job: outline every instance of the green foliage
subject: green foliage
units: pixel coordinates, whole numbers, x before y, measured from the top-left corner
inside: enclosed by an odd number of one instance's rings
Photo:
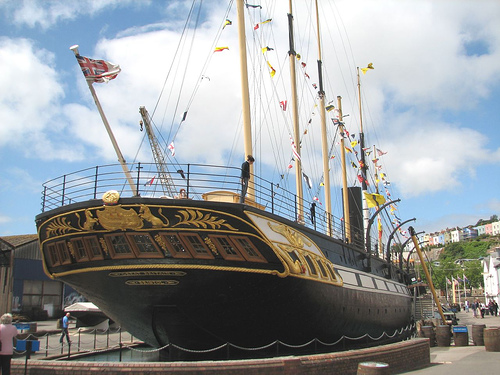
[[[440,255],[438,259],[444,261],[449,260],[453,261],[457,259],[462,259],[464,258],[465,250],[464,246],[465,242],[454,242],[456,243],[452,243],[445,246],[443,251]]]
[[[489,249],[500,246],[500,236],[483,235],[471,240],[463,241],[456,243],[447,244],[439,256],[437,265],[426,262],[427,267],[431,275],[435,288],[445,290],[446,288],[451,289],[452,285],[447,284],[447,279],[451,281],[453,277],[462,279],[464,275],[468,278],[467,288],[473,287],[476,288],[483,287],[484,279],[483,281],[481,258],[486,257]],[[417,263],[414,269],[421,278],[423,282],[428,283],[421,265]],[[490,221],[481,220],[483,224],[494,221],[498,221],[498,217],[495,215],[490,218]],[[455,261],[465,259],[471,260],[455,263]],[[440,246],[432,246],[425,249],[429,250]],[[460,289],[463,289],[463,282],[460,282]]]
[[[487,252],[490,247],[490,243],[489,242],[481,241],[473,241],[471,242],[465,242],[465,247],[464,258],[467,259],[476,259],[487,256]]]
[[[483,269],[480,260],[474,260],[476,261],[465,262],[464,265],[464,273],[468,279],[471,286],[477,288],[483,285],[483,274],[482,276]]]
[[[488,241],[477,239],[470,241],[464,241],[456,243],[451,243],[445,246],[439,257],[439,264],[438,266],[427,263],[435,287],[439,289],[446,289],[446,278],[451,281],[452,277],[462,279],[464,274],[469,281],[468,287],[471,286],[476,288],[483,285],[482,267],[480,258],[485,257],[489,248],[498,241],[493,239]],[[474,259],[471,261],[466,261],[461,264],[454,262],[460,259]],[[420,266],[419,273],[422,276],[422,280],[426,282],[424,273]]]
[[[426,265],[431,275],[435,288],[445,290],[447,286],[446,278],[451,281],[452,277],[456,279],[458,278],[462,279],[465,274],[469,282],[467,288],[471,286],[475,288],[481,287],[483,284],[482,266],[480,260],[476,260],[463,263],[463,267],[452,260],[448,259],[440,262],[438,266],[432,264],[426,263]],[[417,265],[416,269],[419,275],[421,275],[422,281],[428,283],[427,281],[421,265]],[[463,288],[463,283],[461,283],[459,287]],[[448,289],[452,286],[448,284]]]
[[[487,252],[491,245],[489,241],[483,241],[475,240],[473,241],[466,241],[451,243],[445,246],[442,252],[439,257],[440,260],[447,260],[468,259],[478,259],[487,255]]]

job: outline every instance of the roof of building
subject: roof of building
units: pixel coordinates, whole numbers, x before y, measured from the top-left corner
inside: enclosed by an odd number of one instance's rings
[[[25,235],[4,236],[0,237],[0,241],[4,242],[7,246],[11,247],[16,248],[31,242],[36,241],[38,240],[38,236],[35,234],[27,234]]]

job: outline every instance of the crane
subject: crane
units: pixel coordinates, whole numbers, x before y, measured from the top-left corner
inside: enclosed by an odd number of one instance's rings
[[[149,114],[145,107],[142,106],[138,109],[142,117],[141,126],[143,123],[150,143],[153,156],[157,167],[158,175],[163,192],[166,196],[175,197],[176,189],[170,174],[166,168],[167,163],[164,155],[157,138],[152,128]]]

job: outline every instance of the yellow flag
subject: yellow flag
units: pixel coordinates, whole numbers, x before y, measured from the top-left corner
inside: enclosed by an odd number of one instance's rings
[[[270,74],[272,78],[273,76],[274,78],[276,71],[271,65],[268,60],[267,63],[269,67],[271,70]]]
[[[364,73],[362,74],[366,74],[367,71],[371,69],[372,71],[374,68],[372,63],[370,63],[366,66],[368,67],[362,68],[361,67],[361,71]]]
[[[367,206],[370,208],[376,207],[381,205],[385,203],[386,201],[384,197],[382,195],[378,194],[364,192],[365,198],[366,198]]]

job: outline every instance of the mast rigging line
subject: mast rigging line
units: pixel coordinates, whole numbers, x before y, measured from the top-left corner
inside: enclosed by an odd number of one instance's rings
[[[165,78],[156,103],[152,112],[150,116],[151,120],[152,121],[164,92],[166,85],[171,73],[178,54],[180,50],[183,39],[190,21],[191,17],[195,4],[197,0],[193,0],[193,2],[189,12],[181,34],[181,38],[180,38],[172,60],[172,62]],[[138,156],[141,148],[144,142],[146,136],[146,132],[142,139],[138,149],[134,158],[133,165],[135,165]]]
[[[225,21],[228,17],[230,11],[234,0],[231,0],[226,10],[224,15],[223,20],[220,25],[217,33],[211,46],[206,58],[203,66],[198,77],[197,83],[188,101],[184,114],[187,114],[193,103],[202,81],[205,76],[206,71],[210,62],[211,62],[214,52],[213,52],[222,34],[224,27]],[[184,120],[182,120],[179,125],[172,139],[175,140],[177,134],[179,130],[181,125]],[[177,111],[177,107],[175,112],[174,117],[175,118]],[[198,20],[197,18],[196,26],[198,26]],[[200,9],[199,13],[201,12],[201,3],[200,5]],[[187,64],[185,73],[187,73]],[[194,41],[194,34],[193,39]],[[198,19],[199,15],[198,13]]]
[[[194,12],[196,8],[196,4],[198,0],[193,0],[180,37],[171,64],[164,81],[159,95],[153,110],[150,116],[151,121],[156,129],[156,132],[161,140],[163,145],[162,150],[168,155],[167,145],[168,143],[163,136],[161,129],[163,126],[158,127],[153,119],[156,113],[167,84],[172,73],[180,52],[185,42],[189,25],[192,21]],[[187,113],[193,102],[195,97],[213,54],[214,47],[219,39],[222,32],[223,22],[221,25],[208,54],[202,69],[199,75],[199,78],[191,95],[186,108],[185,113]],[[181,95],[177,95],[177,100],[170,128],[169,139],[172,132],[174,122],[178,112],[179,103]],[[196,31],[198,27],[199,23],[203,0],[200,1],[193,30]],[[134,164],[135,164],[146,135],[145,133],[134,159]],[[225,21],[234,1],[231,0],[226,10],[224,19]],[[172,141],[174,141],[181,126],[183,121],[180,122],[173,136]],[[185,78],[188,71],[188,66],[185,65],[182,82],[183,83]],[[191,53],[193,46],[194,37],[196,33],[194,31],[189,51]],[[180,91],[182,91],[183,84],[182,84]],[[169,155],[168,157],[169,161],[171,159]],[[165,113],[168,106],[166,106]]]
[[[180,38],[170,67],[164,82],[158,98],[150,117],[154,119],[155,115],[164,92],[165,88],[170,77],[173,72],[175,62],[176,62],[181,49],[187,38],[187,32],[189,25],[192,21],[195,8],[197,1],[199,1],[199,5],[197,9],[196,18],[193,29],[193,33],[189,49],[189,56],[193,50],[193,45],[197,29],[198,29],[200,19],[203,0],[193,0],[193,1]],[[233,0],[231,0],[225,12],[223,19],[205,60],[204,64],[198,76],[197,83],[194,88],[183,113],[187,114],[190,108],[193,103],[199,88],[204,77],[209,64],[212,58],[214,49],[222,33],[224,23],[227,18],[233,3]],[[178,94],[175,109],[172,116],[171,129],[172,129],[177,117],[181,95]],[[188,65],[185,65],[182,77],[181,86],[179,91],[181,92],[184,85],[185,78],[188,72]],[[183,121],[182,119],[173,134],[172,141],[174,141]]]
[[[191,16],[193,12],[195,4],[197,0],[193,0],[193,2],[189,12],[181,34],[181,37],[178,44],[170,67],[165,78],[163,85],[158,98],[151,115],[150,117],[153,118],[154,114],[155,114],[159,104],[165,88],[167,82],[169,78],[173,68],[173,62],[175,61],[181,47],[182,42],[190,21],[191,20]]]

